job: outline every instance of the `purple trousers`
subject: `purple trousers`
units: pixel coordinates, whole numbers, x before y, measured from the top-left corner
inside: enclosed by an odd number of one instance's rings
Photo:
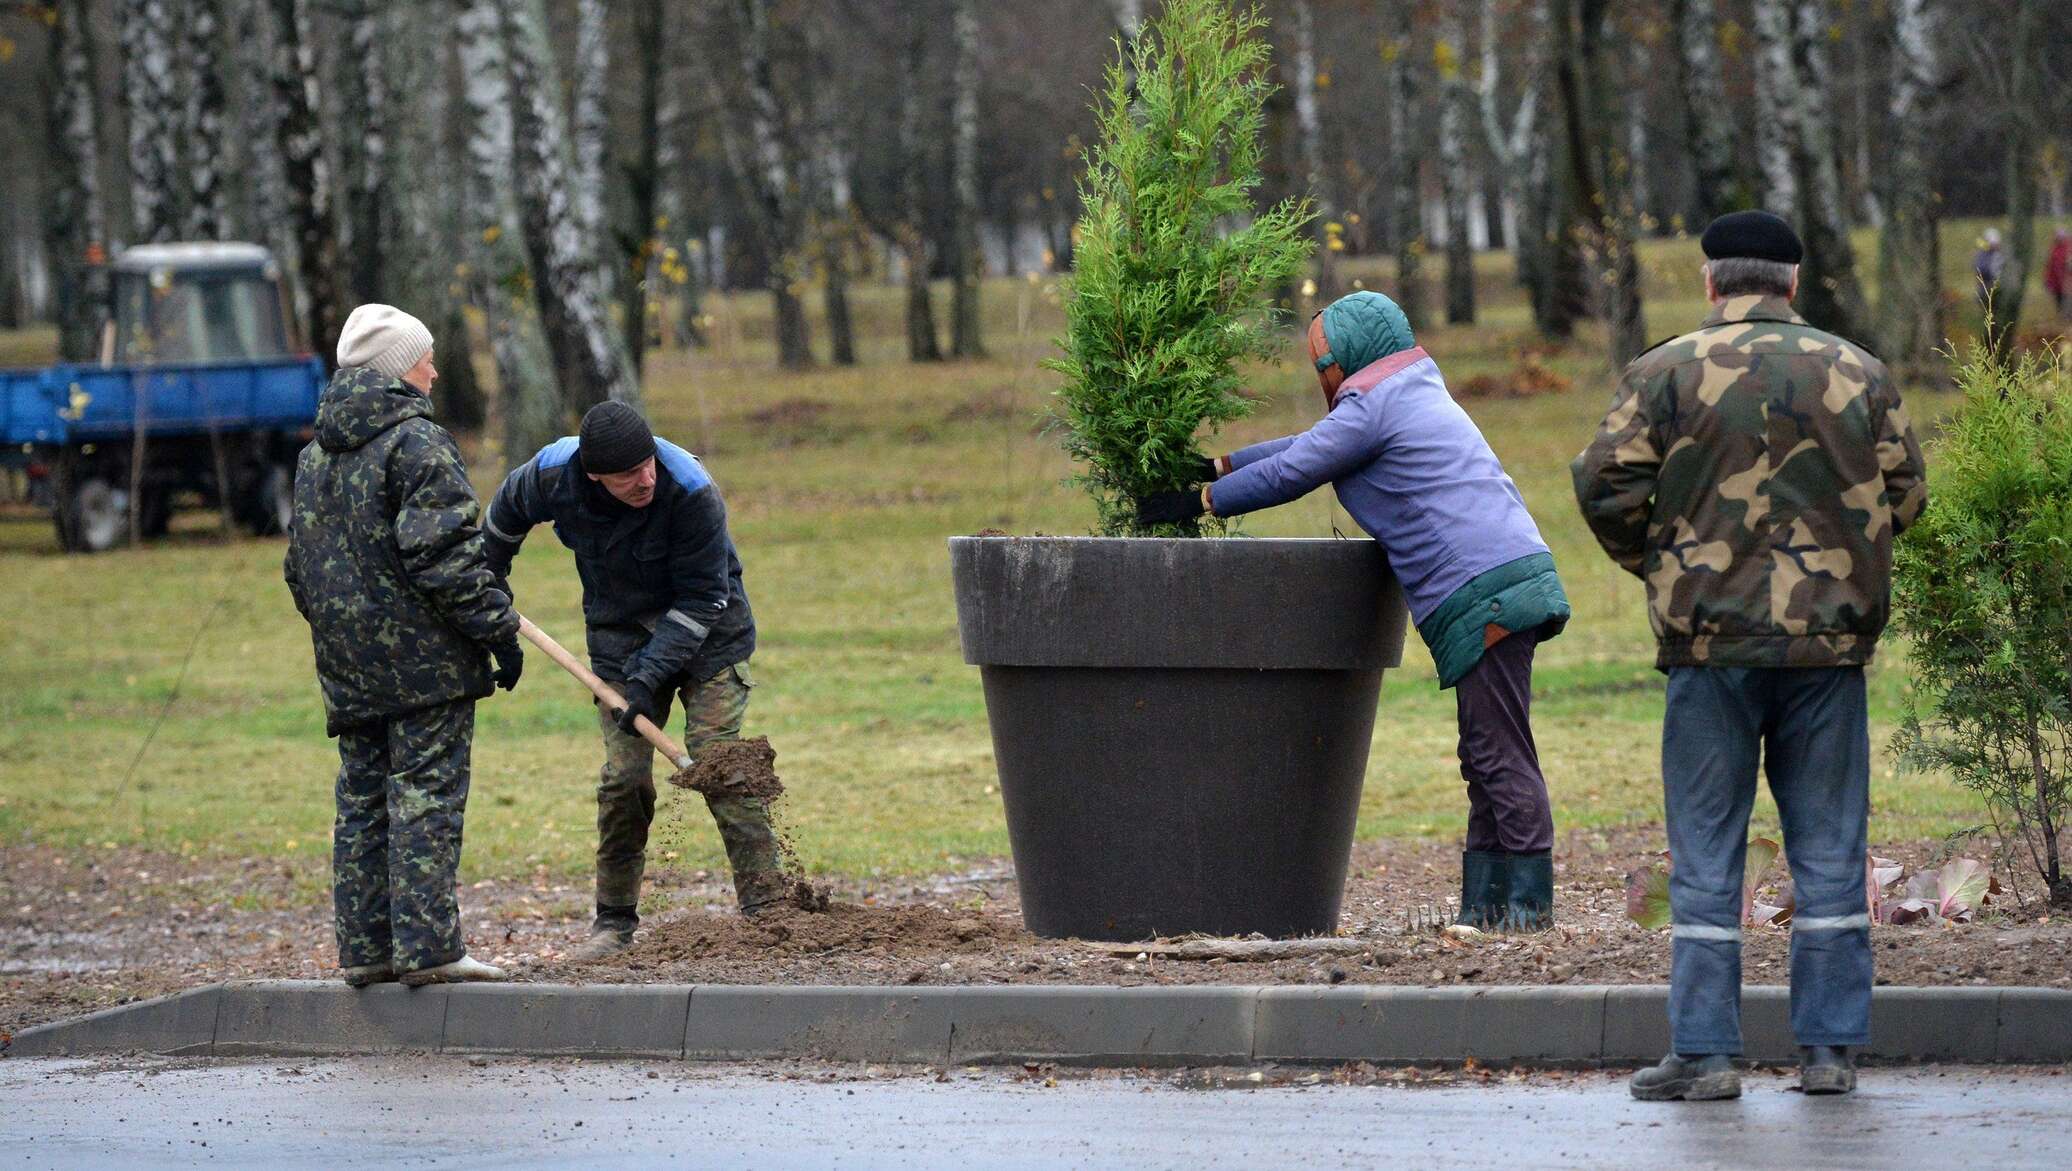
[[[1530,724],[1532,660],[1539,638],[1535,630],[1512,633],[1485,651],[1480,661],[1456,684],[1460,768],[1467,785],[1470,811],[1465,848],[1471,851],[1525,853],[1551,850],[1554,832],[1550,801]]]

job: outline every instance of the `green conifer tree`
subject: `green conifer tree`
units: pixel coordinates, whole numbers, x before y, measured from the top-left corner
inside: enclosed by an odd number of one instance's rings
[[[1256,7],[1234,8],[1228,0],[1172,0],[1108,69],[1099,113],[1101,133],[1082,182],[1075,274],[1066,286],[1067,334],[1057,342],[1065,354],[1044,364],[1065,377],[1057,393],[1056,422],[1068,452],[1087,466],[1079,479],[1097,502],[1102,535],[1200,536],[1201,524],[1145,529],[1136,523],[1135,498],[1196,483],[1197,431],[1248,415],[1254,404],[1241,394],[1240,361],[1277,356],[1276,312],[1265,295],[1301,270],[1313,246],[1303,233],[1313,214],[1306,198],[1258,212],[1250,192],[1260,183],[1262,106],[1275,87],[1265,77],[1271,49],[1261,34],[1266,23]]]

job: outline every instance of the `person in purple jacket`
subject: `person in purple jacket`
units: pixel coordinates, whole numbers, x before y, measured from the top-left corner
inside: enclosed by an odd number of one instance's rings
[[[1311,319],[1308,348],[1328,405],[1324,419],[1310,430],[1201,462],[1202,487],[1153,495],[1137,502],[1145,524],[1179,523],[1201,515],[1236,516],[1296,500],[1328,482],[1351,517],[1382,545],[1437,667],[1440,686],[1456,690],[1460,765],[1470,797],[1459,922],[1534,931],[1552,925],[1552,812],[1529,721],[1534,648],[1561,632],[1571,613],[1551,555],[1518,490],[1475,425],[1448,393],[1435,361],[1415,343],[1407,319],[1391,298],[1364,290],[1339,299]]]

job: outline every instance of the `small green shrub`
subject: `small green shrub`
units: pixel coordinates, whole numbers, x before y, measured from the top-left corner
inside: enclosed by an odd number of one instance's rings
[[[2072,374],[2062,358],[2031,353],[2004,363],[1977,346],[1954,369],[1965,402],[1934,448],[1928,508],[1898,543],[1895,558],[1896,626],[1912,641],[1915,682],[1894,747],[1907,767],[1945,770],[1982,798],[2007,859],[2040,877],[2052,901],[2072,906],[2072,886],[2063,869],[2063,840],[2072,792]]]
[[[1076,232],[1075,274],[1066,284],[1067,334],[1057,342],[1065,354],[1044,364],[1065,377],[1055,399],[1064,447],[1087,467],[1078,480],[1096,500],[1103,535],[1199,536],[1200,524],[1142,529],[1136,522],[1133,498],[1192,485],[1197,430],[1245,416],[1254,404],[1240,394],[1239,361],[1274,358],[1276,313],[1264,295],[1300,270],[1312,249],[1303,229],[1313,216],[1305,199],[1257,212],[1250,192],[1260,182],[1262,107],[1274,87],[1265,78],[1270,49],[1261,32],[1266,23],[1256,8],[1233,9],[1228,0],[1172,0],[1108,71],[1099,109],[1100,133],[1080,188],[1084,211]]]

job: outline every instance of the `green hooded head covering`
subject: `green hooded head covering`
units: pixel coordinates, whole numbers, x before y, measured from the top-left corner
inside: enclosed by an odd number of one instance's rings
[[[1358,291],[1336,300],[1322,311],[1324,338],[1329,351],[1315,362],[1320,371],[1335,363],[1349,377],[1377,361],[1413,347],[1415,343],[1410,324],[1400,307],[1389,297],[1372,291]]]

